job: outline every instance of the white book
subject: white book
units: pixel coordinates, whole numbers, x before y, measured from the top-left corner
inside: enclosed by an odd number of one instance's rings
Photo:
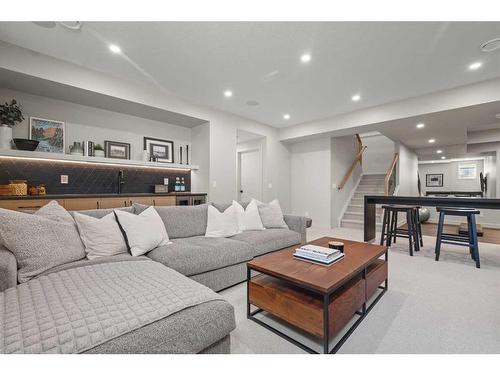
[[[302,249],[297,249],[295,253],[296,254],[301,256],[310,257],[315,259],[324,260],[328,260],[334,258],[339,253],[332,254],[328,256],[326,256],[319,254],[311,252],[300,250]]]
[[[344,254],[340,252],[331,256],[327,257],[318,256],[317,254],[312,253],[302,252],[298,249],[294,254],[295,255],[304,258],[313,259],[322,262],[329,262],[336,259],[344,256]]]
[[[316,260],[303,257],[296,255],[294,255],[294,258],[300,260],[308,262],[315,264],[326,266],[329,266],[340,261],[344,258],[344,254],[342,252],[341,255],[339,257],[335,258],[328,262]]]
[[[300,250],[324,256],[330,256],[334,254],[341,252],[337,249],[332,249],[325,247],[314,245],[304,245],[299,248]]]

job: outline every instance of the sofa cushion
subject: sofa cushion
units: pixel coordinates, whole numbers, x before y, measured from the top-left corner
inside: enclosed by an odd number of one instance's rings
[[[267,229],[263,231],[247,231],[236,235],[230,238],[230,239],[244,242],[252,246],[253,252],[253,256],[256,256],[291,246],[296,244],[300,244],[301,238],[299,233],[286,229]]]
[[[212,205],[220,211],[223,211],[232,205],[232,203],[217,203],[211,202],[213,203],[208,203]],[[238,203],[245,209],[246,209],[250,202],[236,202]]]
[[[133,206],[128,206],[130,207],[113,208],[107,209],[93,209],[89,210],[73,211],[69,212],[74,216],[74,213],[77,212],[81,214],[84,214],[95,218],[100,219],[109,214],[114,212],[114,210],[118,210],[130,213],[135,213],[135,210]]]
[[[193,237],[172,240],[172,244],[156,248],[146,255],[153,260],[159,262],[187,276],[195,275],[201,273],[214,270],[235,264],[247,261],[253,258],[254,252],[249,244],[232,239],[224,238],[213,238],[201,236]]]
[[[284,216],[278,200],[279,199],[275,199],[267,204],[256,200],[260,216],[263,224],[265,228],[284,228],[289,229],[283,217]]]
[[[109,214],[100,219],[75,212],[74,217],[77,224],[81,239],[85,246],[86,255],[88,259],[111,256],[128,252],[127,244],[117,221],[114,213]]]
[[[204,235],[207,227],[207,212],[208,204],[201,204],[203,205],[191,206],[161,206],[155,207],[165,226],[170,239],[191,237]],[[133,206],[137,214],[139,214],[150,206],[145,205],[135,204]]]
[[[31,214],[4,209],[0,209],[0,243],[14,254],[18,269],[17,276],[19,284],[27,281],[48,269],[62,264],[79,260],[85,257],[85,250],[74,221],[64,208],[58,205],[51,205],[51,210],[44,210],[39,213]],[[48,218],[43,215],[47,214]]]

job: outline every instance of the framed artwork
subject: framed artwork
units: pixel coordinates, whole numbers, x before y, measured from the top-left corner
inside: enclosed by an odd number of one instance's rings
[[[426,174],[426,187],[443,187],[443,174]]]
[[[174,163],[174,142],[172,141],[165,140],[147,137],[144,137],[144,149],[149,153],[150,157],[156,156],[158,162],[170,163]]]
[[[60,121],[51,120],[34,117],[30,117],[29,139],[39,141],[37,151],[56,153],[65,153],[65,123]]]
[[[109,158],[122,159],[130,159],[130,147],[131,147],[129,143],[118,142],[114,141],[107,141],[107,140],[103,143],[105,144],[104,149],[105,147],[105,156]]]

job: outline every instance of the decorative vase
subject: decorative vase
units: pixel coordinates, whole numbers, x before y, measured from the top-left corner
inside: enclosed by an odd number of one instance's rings
[[[12,147],[12,138],[13,136],[12,131],[12,127],[9,126],[1,123],[0,128],[0,149],[11,149]]]
[[[105,156],[105,152],[102,150],[94,150],[94,156],[96,157],[100,157],[104,158]]]

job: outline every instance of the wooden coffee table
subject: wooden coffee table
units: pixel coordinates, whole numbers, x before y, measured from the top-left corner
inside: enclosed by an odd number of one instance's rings
[[[336,353],[383,295],[388,290],[388,247],[341,239],[324,237],[308,243],[327,247],[329,241],[341,241],[345,243],[344,259],[330,266],[323,266],[292,258],[297,245],[280,251],[262,256],[247,263],[247,317],[310,353],[318,352],[269,325],[256,317],[259,313],[267,312],[322,340],[324,353]],[[330,338],[338,334],[356,314],[360,316],[330,350]],[[378,292],[375,299],[367,307],[367,302]],[[252,271],[258,271],[258,275],[251,277]],[[252,311],[252,305],[258,308]]]

